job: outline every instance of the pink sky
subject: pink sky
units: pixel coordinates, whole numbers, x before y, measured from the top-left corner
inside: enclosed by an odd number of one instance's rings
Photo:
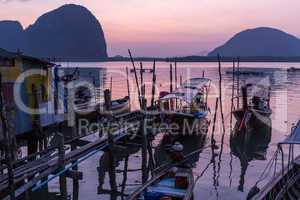
[[[105,33],[108,47],[108,52],[110,56],[119,55],[127,55],[127,49],[132,48],[137,56],[172,56],[197,55],[210,50],[223,43],[236,33],[247,28],[253,28],[261,26],[267,26],[277,28],[298,36],[300,35],[300,28],[299,24],[300,14],[300,0],[254,0],[250,1],[242,0],[72,0],[0,0],[0,20],[4,20],[8,19],[20,21],[25,28],[31,24],[42,14],[67,3],[73,3],[82,5],[91,10],[101,23]]]

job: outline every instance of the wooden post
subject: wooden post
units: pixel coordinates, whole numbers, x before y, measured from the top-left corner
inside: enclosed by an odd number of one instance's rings
[[[59,100],[58,95],[59,91],[58,84],[59,86],[58,82],[59,84],[58,69],[56,65],[54,68],[54,73],[53,71],[54,75],[54,111],[56,115],[58,112],[58,102]]]
[[[129,159],[129,155],[130,154],[126,155],[124,162],[124,165],[123,178],[121,192],[122,196],[121,199],[124,200],[124,198],[125,194],[124,194],[126,186],[127,180],[128,165]]]
[[[176,90],[178,86],[177,79],[177,60],[175,57],[175,90]],[[178,105],[178,101],[176,98],[175,103],[175,107],[177,110]]]
[[[147,117],[148,116],[144,115],[141,126],[142,141],[142,181],[143,185],[147,180],[148,178],[147,161],[147,144],[148,146],[147,138],[147,134],[146,125],[147,121],[146,119]],[[146,101],[147,100],[143,99],[142,109],[146,112]]]
[[[112,89],[113,85],[112,80],[112,75],[110,78],[110,91],[112,95]]]
[[[232,76],[232,89],[231,104],[230,121],[230,138],[232,137],[233,133],[233,109],[234,105],[235,89],[235,59],[233,59]],[[229,174],[229,178],[230,184],[229,182],[230,188],[232,184],[232,180],[233,164],[232,166],[233,162],[233,154],[234,153],[230,152],[230,159],[229,166],[230,170]]]
[[[238,95],[237,102],[237,107],[239,110],[240,106],[240,60],[241,59],[237,58],[237,97]]]
[[[114,148],[115,150],[113,136],[111,132],[111,128],[110,124],[109,124],[108,129],[108,144],[109,142],[108,154],[110,159],[109,160],[109,176],[111,189],[112,193],[111,195],[111,199],[115,200],[117,198],[116,193],[117,195],[117,189],[116,176],[115,165]],[[109,89],[104,91],[105,106],[105,110],[111,110],[111,97]],[[112,123],[112,118],[111,113],[108,114],[109,123],[111,123]]]
[[[68,114],[69,118],[69,123],[72,127],[72,140],[73,140],[71,144],[71,151],[73,151],[77,149],[77,139],[74,139],[78,137],[77,128],[77,117],[76,113],[74,109],[75,89],[72,86],[70,89],[69,87],[69,93],[68,100],[69,110]],[[78,179],[73,177],[73,190],[72,199],[74,200],[78,200],[79,196],[79,181]],[[71,169],[78,172],[78,165],[73,165],[75,166]],[[77,162],[75,161],[74,161],[73,164]]]
[[[27,149],[27,153],[28,155],[35,154],[38,150],[38,140],[37,138],[39,134],[40,125],[39,115],[37,114],[33,114],[32,117],[32,125],[35,132],[35,133],[32,137],[27,140],[27,144],[28,148]],[[38,95],[37,90],[34,84],[31,85],[33,100],[33,109],[38,109],[39,102],[38,99]],[[31,158],[31,160],[35,160],[36,158],[35,156]]]
[[[151,105],[151,109],[155,108],[154,107],[155,96],[156,90],[156,61],[154,60],[153,64],[153,68],[152,83],[152,92]]]
[[[4,105],[3,101],[2,84],[2,75],[0,72],[0,115],[2,126],[2,130],[4,138],[5,148],[4,146],[5,152],[5,161],[7,165],[8,175],[8,181],[10,198],[11,200],[15,200],[15,189],[14,176],[13,161],[14,159],[13,146],[11,143],[10,135],[9,135],[8,131],[7,122],[4,115]]]
[[[248,109],[248,105],[247,98],[248,98],[247,95],[247,87],[246,86],[242,86],[241,91],[242,89],[241,93],[242,91],[242,106],[243,110],[247,110]]]
[[[57,133],[59,139],[58,150],[58,154],[59,158],[58,159],[58,163],[60,170],[64,170],[65,166],[65,161],[64,163],[65,156],[64,141],[64,137],[62,133]],[[63,174],[59,176],[60,190],[61,197],[63,200],[67,200],[67,195],[68,197],[67,190],[67,182],[65,174]]]
[[[182,75],[180,75],[180,85],[182,85],[183,81]]]
[[[170,65],[170,93],[174,92],[173,91],[173,67],[171,63]],[[173,100],[171,98],[170,103],[170,110],[173,110],[174,106],[173,104]]]
[[[174,92],[173,91],[173,67],[171,63],[170,65],[170,93]]]

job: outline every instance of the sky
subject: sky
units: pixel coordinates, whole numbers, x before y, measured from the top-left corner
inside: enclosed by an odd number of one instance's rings
[[[24,28],[35,22],[38,17],[44,13],[52,10],[64,4],[71,3],[82,5],[86,7],[94,14],[101,24],[105,34],[109,56],[122,55],[126,56],[128,48],[132,49],[136,56],[157,56],[161,57],[172,56],[201,55],[206,53],[221,45],[229,39],[235,34],[243,30],[262,26],[277,28],[296,36],[300,36],[300,28],[299,24],[300,14],[300,0],[294,0],[195,0],[71,0],[0,0],[0,20],[16,20],[20,21]]]

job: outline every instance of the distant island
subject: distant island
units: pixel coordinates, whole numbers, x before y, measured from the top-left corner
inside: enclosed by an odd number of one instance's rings
[[[62,60],[81,61],[101,61],[107,59],[107,48],[103,30],[100,24],[93,14],[84,7],[72,4],[68,4],[47,13],[38,18],[36,22],[24,30],[19,22],[13,21],[0,21],[0,30],[1,34],[0,39],[0,47],[10,51],[20,51],[26,55],[49,59],[58,58]]]
[[[228,41],[223,45],[217,48],[208,54],[208,56],[215,56],[218,54],[228,57],[295,57],[300,56],[300,39],[292,35],[277,29],[265,27],[259,27],[261,28],[249,29],[241,32],[237,34]]]
[[[81,62],[98,61],[129,61],[130,58],[121,56],[108,57],[107,52],[107,47],[104,32],[99,21],[96,18],[89,10],[82,6],[71,4],[67,4],[43,15],[37,19],[35,23],[24,29],[18,21],[0,21],[0,47],[9,51],[16,52],[22,52],[23,54],[53,61],[77,61]],[[241,61],[248,62],[300,62],[300,39],[294,36],[277,29],[265,27],[250,29],[238,33],[222,45],[209,52],[207,56],[189,56],[176,58],[178,62],[216,62],[218,53],[222,57],[222,61],[230,62],[235,58],[239,57]],[[161,61],[175,60],[176,57],[166,58],[141,57],[135,59],[139,61],[150,61],[154,60]]]

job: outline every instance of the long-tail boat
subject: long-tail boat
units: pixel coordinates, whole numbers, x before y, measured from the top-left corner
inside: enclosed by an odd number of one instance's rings
[[[294,152],[294,147],[300,144],[300,121],[298,121],[297,125],[293,128],[291,134],[282,142],[278,144],[278,149],[265,170],[261,177],[250,191],[248,195],[247,199],[262,200],[298,200],[300,197],[300,156],[295,157]],[[261,189],[258,188],[258,184],[264,180],[263,177],[268,177],[268,173],[270,173],[272,168],[271,168],[274,163],[274,172],[273,176],[269,182]],[[278,156],[279,158],[281,153],[281,169],[278,171],[276,171]],[[287,146],[289,150],[287,160],[285,157],[286,155],[283,150],[284,146]]]
[[[161,122],[171,125],[178,125],[177,130],[172,129],[174,133],[187,134],[195,133],[200,131],[202,133],[207,131],[210,110],[207,102],[210,88],[211,80],[207,78],[193,78],[186,81],[182,84],[174,91],[165,95],[160,97],[159,102],[160,116]]]
[[[154,174],[154,176],[139,188],[130,195],[127,200],[187,200],[193,200],[194,178],[192,170],[188,163],[187,156],[184,156],[183,151],[184,146],[179,143],[177,143],[172,146],[170,155],[172,159],[171,163],[161,166]]]

